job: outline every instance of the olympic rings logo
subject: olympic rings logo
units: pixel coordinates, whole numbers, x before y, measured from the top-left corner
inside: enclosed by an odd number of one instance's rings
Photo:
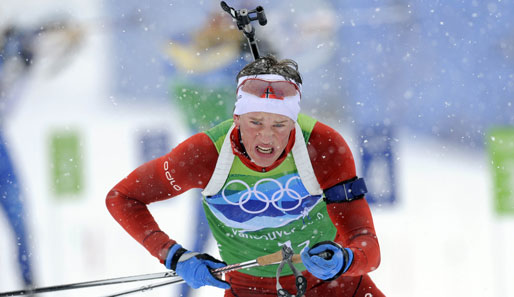
[[[303,196],[295,190],[290,188],[291,181],[300,180],[300,176],[293,176],[286,182],[285,187],[277,180],[269,178],[266,178],[259,180],[252,189],[248,184],[241,180],[233,180],[227,183],[223,189],[221,195],[226,202],[231,205],[237,205],[244,211],[250,214],[257,214],[262,213],[268,209],[272,205],[277,209],[284,212],[293,210],[297,208],[301,205],[303,199],[307,198],[310,194]],[[241,194],[237,202],[230,201],[225,194],[225,190],[232,184],[242,184],[246,189],[239,192]],[[265,193],[258,190],[259,185],[266,182],[274,183],[278,188],[270,197]],[[253,196],[259,201],[263,202],[264,204],[263,208],[258,210],[251,210],[246,208],[245,205]],[[291,199],[298,201],[292,207],[284,208],[278,205],[278,202],[287,194]]]

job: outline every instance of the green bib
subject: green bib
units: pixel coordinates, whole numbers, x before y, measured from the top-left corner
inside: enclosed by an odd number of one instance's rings
[[[323,195],[310,195],[301,180],[291,151],[281,164],[269,172],[258,172],[246,167],[239,158],[235,157],[228,176],[221,190],[215,195],[204,197],[203,206],[212,232],[218,244],[219,251],[223,260],[229,264],[244,262],[255,259],[258,257],[279,251],[284,244],[290,245],[296,253],[300,253],[303,248],[324,240],[334,240],[336,230],[327,212],[326,205],[323,199]],[[223,142],[232,124],[232,119],[206,131],[220,153]],[[316,120],[300,113],[298,123],[302,130],[303,139],[296,139],[296,141],[308,141]],[[255,276],[272,277],[276,275],[277,264],[264,267],[256,267],[243,270],[242,272]],[[286,266],[281,275],[289,275],[293,272]],[[299,270],[306,270],[302,264],[295,264]]]

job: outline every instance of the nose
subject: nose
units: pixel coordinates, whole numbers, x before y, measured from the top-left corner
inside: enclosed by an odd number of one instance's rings
[[[273,129],[266,127],[262,127],[264,128],[260,129],[257,135],[258,135],[258,140],[264,143],[265,144],[271,144],[272,142],[273,137],[274,133]]]

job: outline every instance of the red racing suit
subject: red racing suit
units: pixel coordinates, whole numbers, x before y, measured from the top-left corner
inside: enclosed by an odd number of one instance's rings
[[[160,228],[146,206],[151,203],[175,197],[193,188],[203,189],[208,183],[214,171],[218,156],[218,152],[210,138],[203,132],[194,135],[183,142],[167,154],[144,164],[136,169],[114,187],[107,195],[106,204],[111,214],[124,229],[163,264],[169,249],[175,242]],[[380,262],[380,251],[369,206],[364,198],[348,202],[327,204],[327,211],[337,231],[335,241],[353,251],[354,259],[348,271],[334,281],[323,281],[316,278],[307,271],[302,272],[307,279],[308,288],[305,296],[352,296],[373,297],[384,296],[372,282],[367,273],[376,269]],[[322,189],[327,189],[337,184],[355,177],[356,171],[353,156],[347,144],[341,135],[327,125],[316,122],[307,144],[308,153],[317,179]],[[225,277],[232,287],[225,292],[225,296],[276,296],[276,280],[272,278],[251,276],[240,272],[229,272]],[[235,155],[240,158],[247,167],[257,171],[270,170],[280,164],[291,149],[295,139],[291,137],[284,154],[269,168],[261,168],[245,157],[238,138],[238,131],[234,128],[232,138],[232,148]],[[284,289],[294,294],[295,290],[294,276],[283,276],[280,281]],[[173,173],[172,178],[165,175],[162,169],[165,161]]]

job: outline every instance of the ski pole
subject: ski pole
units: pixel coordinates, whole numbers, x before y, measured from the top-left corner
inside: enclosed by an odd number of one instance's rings
[[[259,257],[256,259],[241,263],[230,265],[220,268],[211,271],[215,274],[223,274],[232,271],[240,270],[240,269],[253,267],[260,266],[264,266],[281,263],[283,259],[282,250],[268,255]],[[116,297],[130,294],[138,292],[142,292],[154,289],[163,286],[172,284],[176,284],[185,282],[181,277],[177,276],[175,279],[155,284],[148,285],[114,294],[106,296],[104,297]],[[294,254],[291,259],[293,263],[301,263],[301,256],[298,254]]]
[[[130,294],[139,292],[143,292],[147,291],[160,287],[176,283],[182,283],[183,279],[179,278],[181,279],[171,280],[165,281],[160,283],[148,285],[138,288],[125,291],[106,296],[104,297],[116,297]]]
[[[177,276],[176,272],[170,271],[165,272],[155,273],[123,277],[83,282],[60,285],[44,287],[28,289],[15,291],[0,293],[0,297],[9,296],[13,296],[33,294],[75,289],[106,285],[119,284],[131,282],[150,280],[172,277]]]
[[[43,293],[75,289],[84,288],[107,285],[119,284],[133,282],[159,279],[166,278],[178,278],[173,282],[182,282],[183,280],[173,271],[147,274],[115,278],[92,281],[73,283],[68,284],[44,287],[5,292],[0,292],[0,297],[4,297],[25,295]],[[281,260],[281,251],[268,255],[262,256],[254,260],[230,265],[216,270],[213,272],[224,273],[230,271],[257,266],[262,266],[279,263]],[[297,256],[297,261],[301,262],[301,259],[299,255],[294,255]]]

